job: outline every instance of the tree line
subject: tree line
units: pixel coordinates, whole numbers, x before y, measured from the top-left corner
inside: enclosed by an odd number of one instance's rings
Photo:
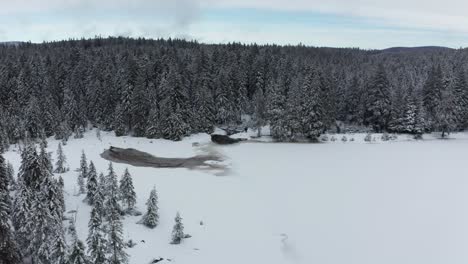
[[[426,132],[439,131],[443,133],[464,129],[468,122],[467,50],[457,50],[440,48],[404,50],[374,50],[319,48],[302,46],[246,45],[236,43],[213,45],[174,39],[134,39],[119,37],[60,41],[39,44],[25,43],[14,46],[0,45],[0,141],[3,148],[24,138],[44,138],[50,136],[65,140],[73,134],[80,135],[90,123],[103,130],[114,130],[117,136],[125,135],[176,140],[193,133],[213,131],[214,126],[235,126],[240,124],[242,115],[253,116],[253,126],[258,127],[269,124],[274,139],[287,141],[305,138],[313,140],[326,131],[335,127],[337,120],[352,125],[368,126],[377,132],[411,133],[416,135]]]

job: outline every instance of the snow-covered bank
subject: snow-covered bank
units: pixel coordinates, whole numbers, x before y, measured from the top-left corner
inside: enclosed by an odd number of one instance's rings
[[[141,218],[127,216],[124,221],[124,234],[126,239],[132,239],[139,244],[128,250],[131,264],[143,264],[160,257],[173,259],[171,263],[233,263],[296,263],[371,264],[417,263],[434,264],[444,263],[459,264],[468,262],[468,230],[466,226],[468,219],[468,185],[466,156],[468,147],[468,134],[452,134],[450,140],[436,140],[437,136],[425,135],[423,141],[414,141],[404,136],[381,144],[365,143],[363,134],[354,134],[355,141],[343,143],[338,135],[336,141],[323,144],[267,144],[247,142],[230,146],[211,145],[209,135],[195,135],[180,142],[125,137],[117,138],[111,133],[102,133],[102,142],[91,131],[82,139],[72,139],[63,147],[72,171],[64,174],[67,210],[78,210],[77,227],[79,237],[84,240],[87,236],[90,207],[82,202],[84,196],[75,196],[78,190],[76,182],[81,150],[85,150],[88,160],[93,160],[99,172],[106,172],[108,163],[99,156],[109,146],[133,148],[159,156],[170,157],[189,157],[200,153],[202,148],[209,148],[224,155],[231,166],[230,174],[219,178],[211,173],[182,169],[155,169],[113,164],[119,177],[127,166],[132,174],[137,196],[137,206],[142,210],[153,186],[159,191],[160,223],[154,230],[135,223]],[[181,211],[186,232],[194,236],[179,245],[169,245],[175,211]],[[18,152],[13,149],[4,155],[18,169],[20,161]],[[48,150],[55,152],[58,142],[50,139]],[[193,142],[200,142],[200,147],[193,146]]]

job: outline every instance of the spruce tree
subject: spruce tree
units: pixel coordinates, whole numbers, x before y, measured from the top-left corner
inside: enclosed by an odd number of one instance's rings
[[[391,115],[390,87],[390,83],[389,82],[383,65],[380,65],[377,70],[368,88],[368,94],[366,112],[366,117],[365,121],[367,125],[373,126],[374,131],[378,132],[387,131]]]
[[[79,193],[82,194],[86,193],[85,179],[88,177],[88,168],[86,156],[83,150],[82,153],[80,161],[80,172],[77,179],[79,188]]]
[[[443,82],[443,74],[442,70],[440,66],[437,67],[433,66],[428,74],[427,80],[424,84],[422,92],[423,92],[423,105],[428,116],[428,121],[431,125],[435,122],[437,110],[439,103],[442,98]]]
[[[182,217],[181,219],[180,215],[178,211],[175,218],[175,224],[173,228],[172,235],[171,244],[180,244],[185,237],[184,231],[184,227],[182,221]]]
[[[106,246],[105,233],[103,219],[103,214],[104,210],[103,205],[103,197],[99,187],[95,192],[94,197],[93,208],[91,212],[91,216],[88,224],[89,230],[87,241],[88,247],[88,252],[90,256],[91,263],[96,264],[102,264],[106,263]]]
[[[454,103],[453,108],[454,106],[454,114],[457,122],[456,127],[458,130],[462,130],[468,126],[468,85],[465,74],[463,69],[459,69],[456,76],[454,83],[453,91]]]
[[[75,240],[72,246],[71,251],[68,258],[68,264],[91,264],[88,259],[85,253],[85,247],[83,243],[79,239],[75,239]]]
[[[40,193],[36,193],[34,197],[32,208],[33,210],[29,220],[26,225],[30,231],[29,237],[29,241],[27,249],[28,254],[32,257],[34,263],[43,264],[47,264],[52,262],[52,236],[53,232],[51,223],[56,223],[54,216],[51,213],[48,206],[48,200],[45,195],[41,195]]]
[[[14,190],[16,189],[16,181],[14,175],[15,174],[14,169],[12,164],[8,162],[6,165],[6,169],[7,177],[9,180],[9,184],[11,189]]]
[[[67,172],[69,169],[67,166],[66,162],[66,158],[64,153],[63,150],[62,145],[63,144],[59,143],[57,151],[57,158],[56,167],[54,171],[55,173],[59,173],[59,174]]]
[[[11,264],[19,264],[22,262],[20,252],[16,241],[13,234],[13,229],[10,223],[11,217],[11,204],[8,183],[8,177],[5,169],[3,156],[0,153],[0,263]]]
[[[126,168],[123,176],[120,182],[120,196],[121,200],[127,207],[127,212],[129,212],[133,210],[135,206],[136,202],[136,195],[133,184],[131,175],[130,174],[128,170],[128,168]]]
[[[118,196],[119,198],[117,179],[112,167],[112,162],[109,166],[109,174],[106,179],[108,183],[107,187],[108,189],[108,196],[106,201],[107,221],[107,236],[106,238],[107,242],[107,246],[108,260],[110,264],[123,264],[128,263],[128,256],[125,251],[125,244],[123,240],[123,227],[121,219],[120,208],[118,201]]]
[[[158,209],[159,211],[158,204],[158,197],[155,186],[153,187],[148,200],[146,204],[147,206],[147,210],[145,214],[140,222],[146,226],[150,228],[154,228],[158,225],[159,221],[159,216]]]
[[[87,178],[88,176],[88,168],[87,159],[84,150],[82,150],[82,152],[80,160],[80,174],[82,178]]]
[[[14,198],[14,209],[12,213],[12,222],[16,232],[16,238],[19,245],[23,250],[21,251],[24,252],[28,245],[29,241],[29,237],[30,231],[28,228],[27,223],[30,223],[29,220],[31,218],[32,200],[32,194],[30,189],[26,185],[21,176],[17,183],[17,189]]]
[[[98,184],[98,178],[97,174],[96,169],[93,162],[91,161],[90,161],[88,173],[87,182],[87,195],[86,199],[89,205],[93,205],[94,201],[94,198],[99,187]]]
[[[441,99],[438,104],[436,109],[435,124],[435,128],[442,133],[441,134],[442,138],[445,138],[445,136],[456,129],[457,125],[457,118],[456,114],[455,103],[454,104],[455,99],[453,93],[449,90],[443,91]]]

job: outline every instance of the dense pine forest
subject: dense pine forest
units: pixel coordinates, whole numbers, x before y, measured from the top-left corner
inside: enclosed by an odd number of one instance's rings
[[[85,40],[74,40],[37,44],[0,45],[0,142],[3,149],[25,137],[40,138],[52,136],[64,140],[73,135],[78,136],[91,124],[103,130],[114,130],[117,136],[127,135],[176,140],[193,133],[213,131],[214,126],[235,126],[241,124],[241,116],[249,114],[252,118],[251,126],[259,127],[270,124],[273,138],[283,141],[302,139],[314,140],[329,129],[335,129],[337,123],[366,126],[377,132],[409,133],[418,135],[424,132],[439,131],[443,133],[464,129],[468,123],[468,87],[465,75],[468,67],[468,51],[439,48],[372,50],[322,48],[301,46],[249,45],[236,44],[211,45],[181,40],[159,40],[116,38],[96,38]]]

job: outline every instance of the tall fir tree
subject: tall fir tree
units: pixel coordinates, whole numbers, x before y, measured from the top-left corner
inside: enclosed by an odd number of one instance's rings
[[[5,167],[5,162],[3,157],[0,153],[0,263],[11,264],[20,264],[22,261],[19,249],[13,233],[13,228],[10,223],[11,221],[11,202],[9,188],[8,184],[9,182],[8,176]]]
[[[126,168],[124,174],[121,179],[119,188],[120,190],[120,196],[122,203],[126,205],[126,211],[128,212],[132,211],[135,207],[136,201],[136,195],[133,184],[132,178],[128,170],[128,168]]]
[[[377,71],[372,79],[368,88],[367,101],[365,116],[365,123],[373,127],[374,131],[378,132],[387,131],[391,116],[390,86],[385,69],[384,69],[383,65],[379,65]]]
[[[98,176],[94,164],[91,160],[90,162],[88,172],[87,180],[87,184],[86,188],[87,192],[86,200],[89,205],[93,205],[94,203],[95,197],[99,187],[98,184]]]
[[[90,256],[91,263],[96,264],[105,264],[107,259],[106,258],[106,247],[105,232],[103,218],[103,214],[104,210],[103,206],[103,196],[99,187],[94,194],[93,203],[93,207],[91,212],[91,216],[88,224],[89,230],[87,240],[88,248],[88,252]]]
[[[68,264],[91,264],[91,263],[86,255],[85,251],[85,247],[83,243],[79,239],[75,239],[75,240],[71,248],[71,250],[68,259]]]
[[[62,145],[63,144],[59,143],[57,151],[57,159],[54,172],[59,174],[67,172],[70,169],[67,167],[66,158],[66,157],[63,151]]]
[[[107,179],[108,183],[107,187],[108,189],[108,196],[106,201],[107,221],[107,228],[106,230],[107,234],[106,238],[107,244],[106,250],[108,259],[108,263],[113,264],[124,264],[128,263],[128,256],[125,250],[125,244],[123,238],[123,225],[121,219],[121,210],[118,202],[119,196],[117,180],[116,176],[111,163],[109,166],[109,174]]]

